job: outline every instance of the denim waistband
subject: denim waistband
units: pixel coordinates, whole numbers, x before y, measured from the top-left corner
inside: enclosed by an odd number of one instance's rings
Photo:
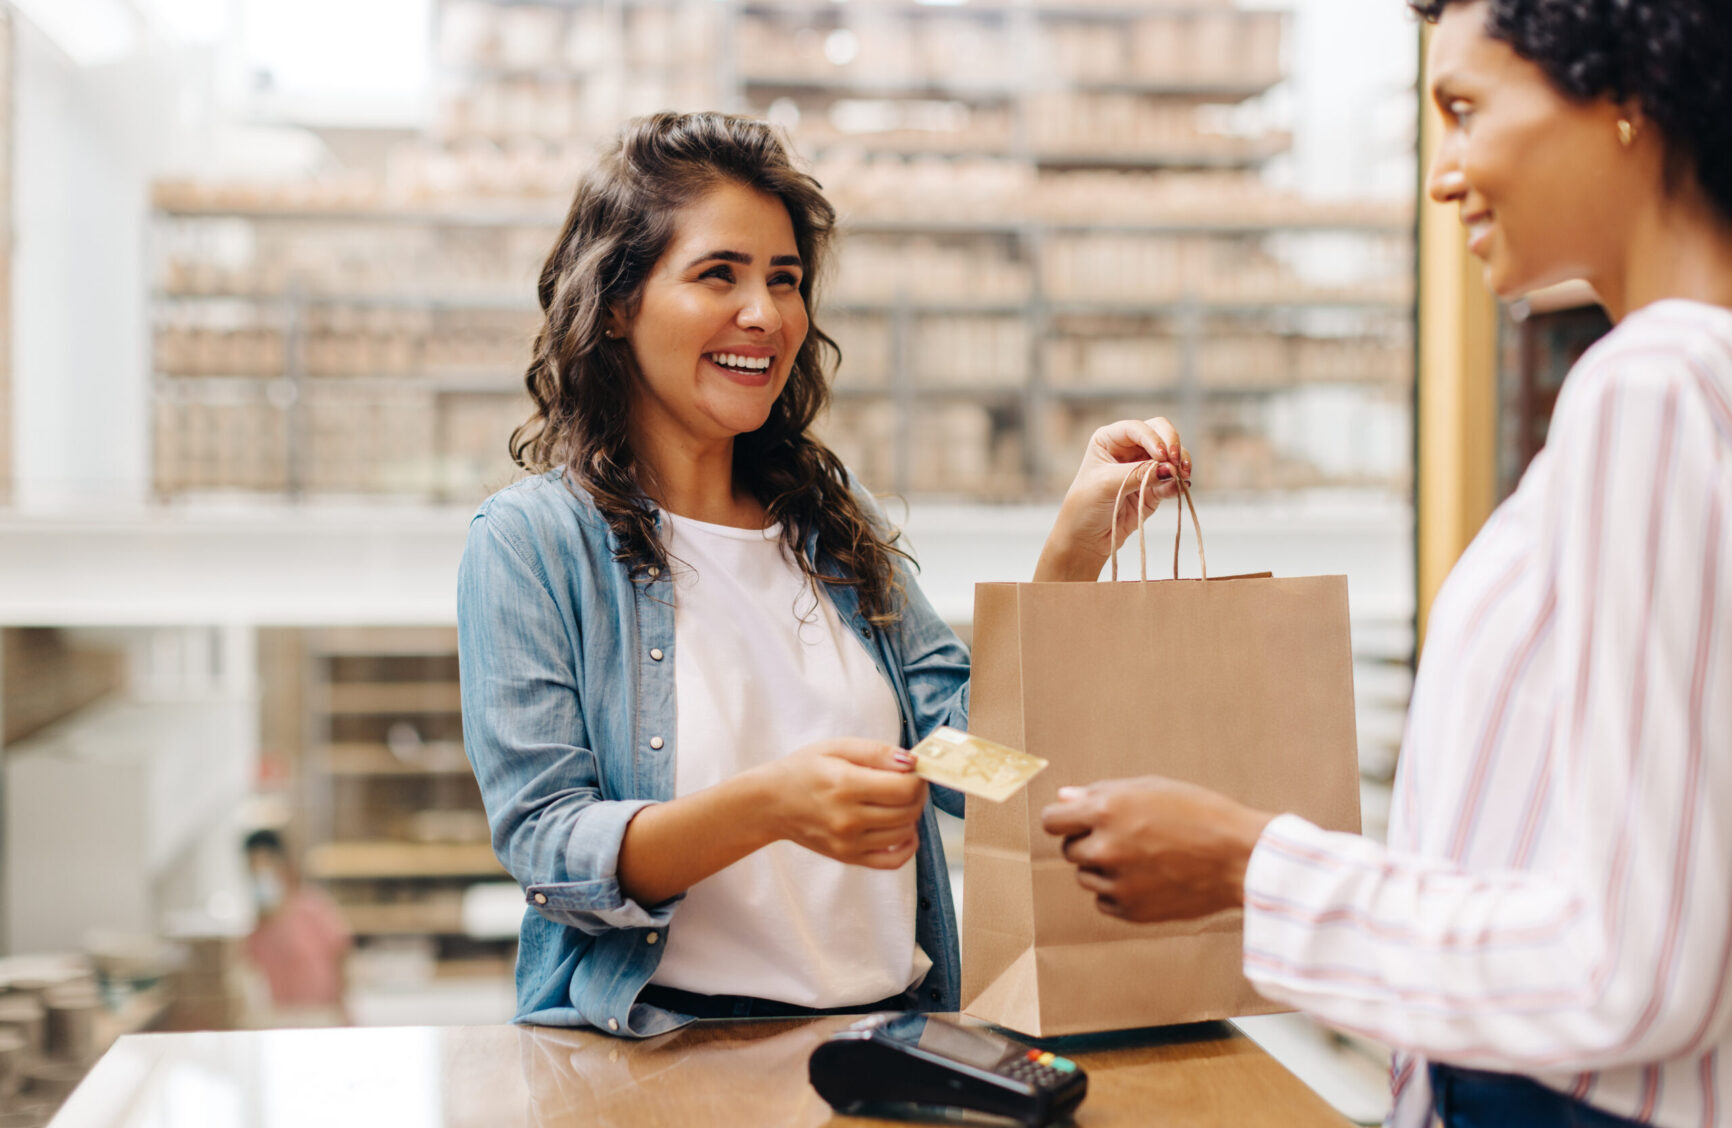
[[[1618,1117],[1541,1084],[1526,1076],[1473,1070],[1433,1063],[1430,1067],[1434,1107],[1445,1128],[1645,1128],[1639,1122]]]
[[[649,983],[638,995],[637,1001],[703,1019],[732,1018],[801,1017],[847,1014],[862,1014],[915,1009],[913,997],[907,992],[875,1002],[835,1008],[814,1009],[780,1001],[748,996],[700,994]]]

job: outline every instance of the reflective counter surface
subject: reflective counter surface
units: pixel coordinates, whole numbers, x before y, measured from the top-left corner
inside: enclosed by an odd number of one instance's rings
[[[626,1041],[587,1031],[523,1027],[375,1028],[135,1035],[119,1040],[54,1118],[51,1128],[558,1128],[577,1125],[628,1128],[809,1128],[851,1128],[906,1123],[837,1116],[807,1083],[807,1058],[824,1037],[852,1019],[702,1023],[647,1041]],[[1243,1128],[1342,1128],[1348,1123],[1258,1046],[1223,1022],[1050,1043],[1089,1072],[1090,1090],[1075,1119],[1080,1128],[1149,1124]]]

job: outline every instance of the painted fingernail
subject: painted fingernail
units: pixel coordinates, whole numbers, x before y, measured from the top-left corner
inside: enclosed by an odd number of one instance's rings
[[[1064,801],[1069,801],[1082,798],[1085,793],[1085,789],[1080,787],[1068,786],[1059,788],[1057,794],[1057,798]]]
[[[905,750],[898,750],[893,757],[896,762],[905,766],[913,766],[916,762],[915,757],[909,752]]]

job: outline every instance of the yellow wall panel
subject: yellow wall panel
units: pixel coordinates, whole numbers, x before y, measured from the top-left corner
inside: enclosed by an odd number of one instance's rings
[[[1432,603],[1447,574],[1496,505],[1498,308],[1484,281],[1480,262],[1469,253],[1455,207],[1436,204],[1425,198],[1419,208],[1417,456],[1417,603],[1421,646]],[[1440,131],[1438,113],[1427,97],[1421,97],[1421,167],[1429,169]]]

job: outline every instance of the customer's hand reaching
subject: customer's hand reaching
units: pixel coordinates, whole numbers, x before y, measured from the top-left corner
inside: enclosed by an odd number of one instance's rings
[[[1064,839],[1063,856],[1077,868],[1077,882],[1094,896],[1102,913],[1139,923],[1191,919],[1242,906],[1245,873],[1257,841],[1272,817],[1199,786],[1157,776],[1147,776],[1058,789],[1057,800],[1042,811],[1043,830]]]

